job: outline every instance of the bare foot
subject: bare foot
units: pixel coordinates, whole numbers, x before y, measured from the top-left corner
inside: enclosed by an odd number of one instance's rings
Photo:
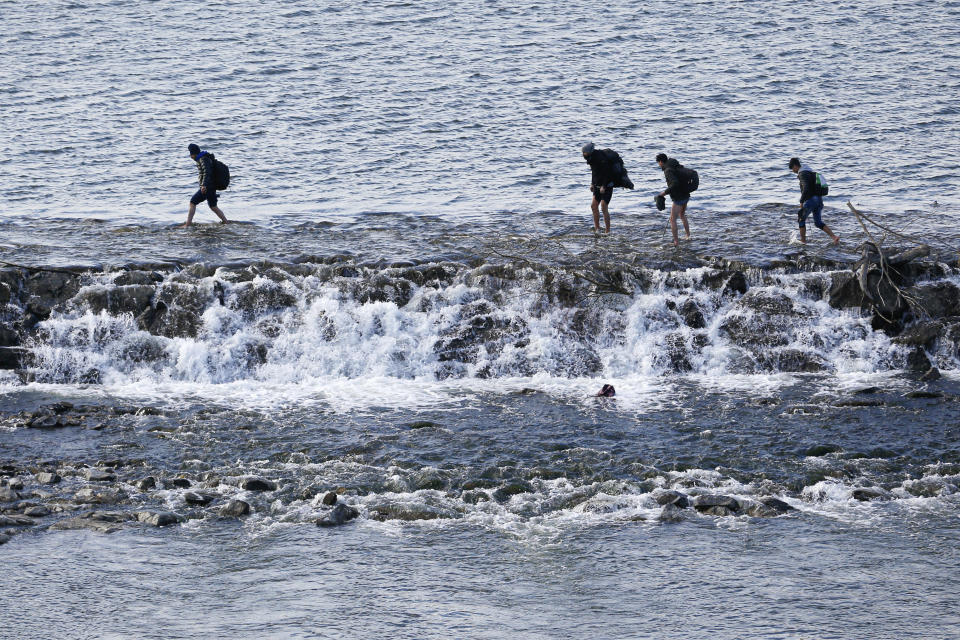
[[[190,223],[185,222],[185,223],[176,226],[175,228],[185,228],[190,226],[192,224]]]
[[[686,241],[690,241],[691,239],[691,235],[689,234],[687,234],[684,239]]]

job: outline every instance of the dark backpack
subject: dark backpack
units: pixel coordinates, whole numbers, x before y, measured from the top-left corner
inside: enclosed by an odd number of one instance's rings
[[[230,181],[230,174],[228,166],[224,163],[214,158],[212,163],[213,181],[214,187],[218,190],[224,190],[228,188]]]
[[[619,187],[634,190],[634,185],[630,179],[621,157],[616,151],[608,148],[601,150],[610,168],[611,174],[613,177],[614,187]]]
[[[699,186],[699,176],[696,170],[685,168],[681,179],[686,188],[687,193],[691,193],[697,190]]]

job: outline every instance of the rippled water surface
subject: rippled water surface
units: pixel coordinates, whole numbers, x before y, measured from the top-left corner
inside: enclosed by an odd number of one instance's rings
[[[0,2],[0,329],[32,317],[20,368],[0,373],[0,638],[359,637],[456,638],[954,638],[959,637],[960,355],[957,336],[944,328],[936,347],[911,345],[871,328],[869,315],[826,304],[831,283],[858,258],[863,232],[847,201],[887,228],[870,227],[889,244],[930,243],[938,282],[957,284],[960,2],[473,2]],[[620,150],[637,189],[612,196],[613,236],[590,234],[589,171],[578,150],[588,140]],[[664,182],[653,157],[663,150],[700,172],[701,184],[688,209],[694,238],[677,251],[651,198]],[[831,181],[824,218],[844,240],[835,248],[814,228],[806,248],[796,238],[797,181],[785,162],[796,154]],[[177,230],[197,182],[189,142],[214,151],[234,175],[220,205],[235,224],[221,227],[201,204],[194,229]],[[341,527],[317,527],[331,490],[359,516]],[[730,497],[733,511],[663,507],[668,490],[695,500]],[[60,530],[75,517],[107,512],[119,531]],[[140,511],[175,513],[179,523],[158,529],[136,521]],[[232,498],[249,502],[251,513],[238,519],[218,513]],[[916,358],[941,370],[940,380],[918,380]],[[618,387],[612,402],[590,397],[604,381]],[[275,483],[266,492],[242,487],[252,475]],[[28,428],[32,415],[41,415],[65,427]],[[44,470],[63,476],[57,484],[40,484]],[[111,481],[87,477],[108,468]]]

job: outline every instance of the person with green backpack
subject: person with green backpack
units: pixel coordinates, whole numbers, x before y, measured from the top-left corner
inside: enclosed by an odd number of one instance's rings
[[[830,236],[834,244],[839,244],[839,238],[822,220],[823,198],[828,192],[828,187],[825,180],[821,174],[802,164],[796,156],[788,161],[788,168],[797,175],[800,183],[801,192],[800,201],[802,206],[798,212],[800,242],[806,244],[806,219],[812,214],[814,225]]]
[[[191,197],[187,220],[179,227],[187,227],[191,225],[198,204],[206,200],[210,208],[218,217],[223,224],[229,222],[222,210],[217,206],[218,202],[217,190],[226,189],[229,184],[229,170],[225,164],[217,160],[213,154],[206,151],[201,151],[198,145],[191,143],[188,147],[189,156],[196,162],[198,168],[200,189]]]

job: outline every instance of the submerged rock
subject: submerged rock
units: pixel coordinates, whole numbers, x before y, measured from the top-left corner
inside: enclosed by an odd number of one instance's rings
[[[157,484],[156,478],[152,476],[147,476],[137,481],[134,486],[141,491],[147,491],[156,488]]]
[[[336,526],[341,525],[360,516],[358,510],[343,503],[339,503],[333,507],[333,509],[323,517],[317,520],[316,524],[323,527]]]
[[[0,502],[12,502],[20,499],[20,497],[18,493],[12,489],[4,486],[5,487],[0,487]]]
[[[118,478],[112,470],[108,469],[88,468],[85,472],[85,476],[88,481],[107,482],[115,481]]]
[[[273,491],[277,489],[277,484],[274,482],[261,477],[248,477],[241,480],[240,484],[240,488],[249,491],[255,491],[260,492]]]
[[[135,514],[138,522],[157,527],[167,526],[178,523],[182,521],[182,517],[170,512],[156,512],[142,511]]]
[[[186,503],[192,505],[205,506],[212,502],[215,498],[215,495],[204,492],[186,492],[183,496]]]
[[[734,515],[741,510],[741,505],[737,499],[729,496],[721,495],[703,495],[694,497],[693,504],[694,508],[699,512],[711,515],[724,516]]]
[[[665,491],[656,495],[655,498],[658,504],[664,506],[669,505],[673,505],[679,509],[684,509],[689,507],[689,501],[687,496],[679,491],[672,490],[670,491]]]
[[[9,515],[0,514],[0,526],[29,526],[35,524],[35,522],[31,517],[24,515],[11,514]]]
[[[853,489],[852,497],[859,501],[869,501],[881,499],[889,499],[890,495],[886,490],[878,487],[867,487],[863,488]]]
[[[228,517],[239,517],[247,515],[250,513],[250,505],[245,501],[237,499],[232,499],[227,504],[220,508],[219,513],[221,516]]]
[[[40,484],[55,484],[60,483],[62,479],[60,475],[50,472],[43,472],[36,474],[35,479]]]
[[[50,526],[51,530],[63,530],[84,529],[107,534],[118,531],[122,528],[121,524],[133,518],[132,514],[121,512],[94,511],[80,516],[59,521]]]
[[[682,509],[673,503],[669,503],[664,506],[659,515],[658,518],[661,522],[679,522],[683,517]]]
[[[336,504],[338,497],[336,493],[331,491],[326,493],[322,500],[323,505],[332,506]]]
[[[40,505],[29,507],[24,510],[24,515],[29,517],[36,518],[44,517],[51,514],[51,511],[48,507]]]

